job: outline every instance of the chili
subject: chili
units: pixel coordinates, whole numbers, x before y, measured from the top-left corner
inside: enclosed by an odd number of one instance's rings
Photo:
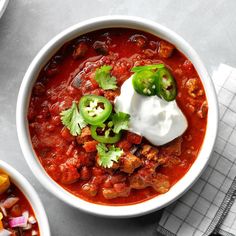
[[[33,147],[43,167],[51,178],[68,191],[78,197],[97,204],[114,205],[122,205],[135,204],[147,200],[167,191],[185,175],[198,156],[204,138],[207,122],[207,101],[202,83],[193,65],[181,52],[168,42],[148,33],[132,29],[115,28],[95,31],[81,36],[65,44],[47,63],[40,73],[32,91],[28,111],[28,122]],[[164,99],[170,100],[174,99],[188,120],[188,127],[184,134],[166,145],[156,147],[140,136],[131,132],[123,131],[119,142],[113,144],[115,148],[120,147],[124,153],[110,168],[104,168],[98,164],[98,151],[94,148],[98,145],[94,139],[94,134],[104,137],[107,130],[106,137],[114,137],[109,124],[114,100],[119,96],[122,84],[135,73],[141,73],[144,68],[160,78],[159,90],[154,92]],[[107,111],[96,116],[90,116],[85,108],[91,104],[86,102],[79,111],[83,118],[89,120],[90,124],[81,129],[81,134],[73,137],[61,122],[60,115],[61,111],[68,109],[74,101],[81,104],[85,97],[90,95],[104,97],[106,102],[98,103],[100,108],[106,110],[104,103],[108,107]],[[112,67],[111,76],[115,78],[115,84],[114,89],[103,89],[95,79],[96,70],[105,65]],[[106,54],[102,53],[93,45],[102,44],[106,50]],[[83,42],[87,51],[79,52],[78,42]],[[64,58],[60,63],[54,63],[57,56]],[[93,124],[105,122],[106,127],[103,131],[100,124]],[[57,73],[51,73],[51,63]],[[74,58],[75,53],[80,56]],[[92,129],[96,130],[92,136]],[[108,142],[107,147],[111,146]]]

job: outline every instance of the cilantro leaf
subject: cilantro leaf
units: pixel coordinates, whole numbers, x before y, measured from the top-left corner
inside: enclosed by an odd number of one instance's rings
[[[105,65],[97,69],[96,70],[95,75],[95,79],[101,88],[105,90],[110,90],[108,89],[115,90],[117,87],[117,82],[115,77],[110,75],[110,70],[111,72],[112,67],[107,65]]]
[[[103,167],[105,168],[109,168],[112,167],[113,163],[114,162],[118,162],[120,157],[122,156],[123,152],[123,150],[113,145],[108,148],[105,144],[101,143],[100,143],[96,146],[98,153],[98,164]]]
[[[130,116],[129,114],[121,112],[119,112],[115,114],[112,117],[113,126],[113,131],[114,133],[118,133],[122,130],[127,130],[128,128],[128,127]]]
[[[61,117],[62,124],[66,126],[70,131],[70,133],[74,136],[80,135],[81,133],[81,129],[85,127],[87,124],[83,119],[78,110],[78,108],[76,102],[73,102],[72,107],[68,109],[63,111],[60,113]]]
[[[139,72],[147,70],[154,70],[163,68],[166,66],[163,64],[154,64],[154,65],[138,66],[132,68],[131,71],[134,72]]]

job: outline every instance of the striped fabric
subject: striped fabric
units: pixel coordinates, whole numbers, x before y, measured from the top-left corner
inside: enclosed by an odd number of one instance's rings
[[[214,150],[209,164],[204,173],[193,187],[182,197],[176,202],[165,209],[162,217],[157,227],[157,232],[167,236],[198,236],[219,235],[232,236],[236,235],[236,151],[236,69],[226,65],[221,64],[217,71],[213,72],[213,81],[215,85],[219,100],[220,114],[219,132]]]

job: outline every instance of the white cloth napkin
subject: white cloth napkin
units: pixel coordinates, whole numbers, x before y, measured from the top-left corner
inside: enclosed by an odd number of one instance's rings
[[[176,202],[165,209],[162,217],[157,227],[156,231],[168,236],[207,236],[213,234],[232,236],[236,235],[236,147],[236,68],[221,64],[217,70],[213,74],[213,81],[215,85],[218,96],[220,112],[219,132],[213,154],[207,167],[203,174],[193,187],[182,197]]]

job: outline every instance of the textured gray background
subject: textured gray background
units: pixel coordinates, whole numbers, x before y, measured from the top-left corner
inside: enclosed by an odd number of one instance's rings
[[[155,222],[160,213],[154,213],[150,215],[133,219],[106,219],[88,215],[70,207],[58,200],[44,189],[34,177],[25,162],[17,140],[15,121],[15,109],[18,90],[24,74],[31,61],[44,44],[58,33],[67,27],[83,20],[97,16],[117,14],[140,16],[153,20],[166,26],[180,34],[194,47],[204,62],[210,74],[217,68],[220,63],[226,63],[236,67],[236,0],[191,0],[180,0],[176,1],[166,0],[121,0],[117,1],[113,0],[10,0],[8,7],[0,21],[0,138],[0,158],[17,168],[34,186],[39,194],[45,206],[51,226],[52,235],[63,236],[74,236],[79,235],[86,236],[111,235],[138,236],[155,235]]]

